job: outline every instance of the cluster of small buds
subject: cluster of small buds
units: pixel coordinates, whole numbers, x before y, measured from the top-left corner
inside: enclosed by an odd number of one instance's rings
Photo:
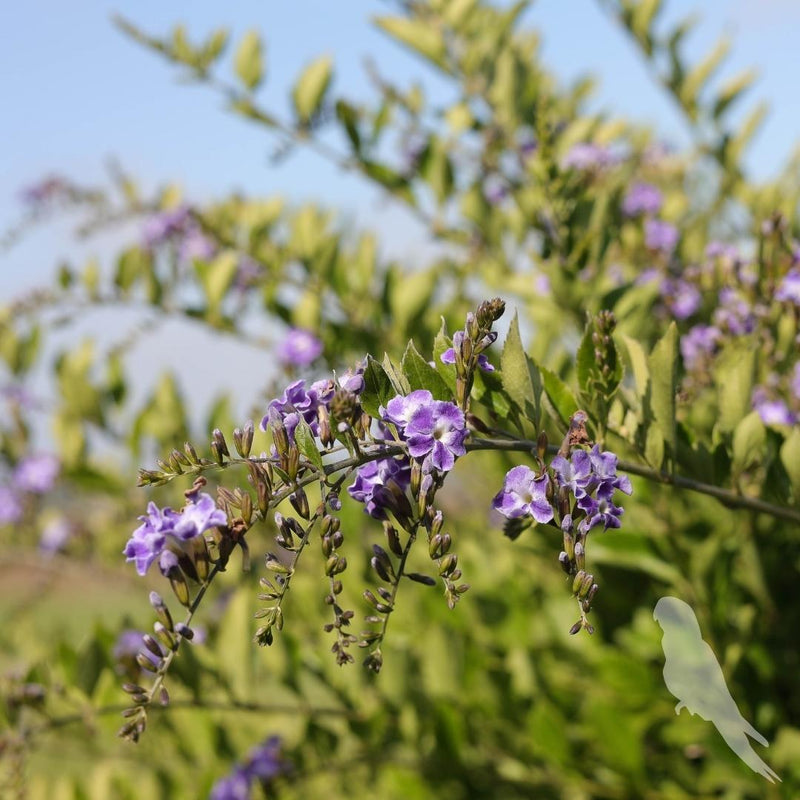
[[[119,732],[120,737],[136,742],[144,731],[147,723],[147,707],[156,700],[163,706],[169,705],[169,694],[163,684],[163,677],[172,658],[177,651],[182,640],[193,640],[195,631],[184,623],[175,624],[169,609],[161,596],[156,592],[150,592],[150,603],[157,616],[152,635],[133,630],[123,631],[118,640],[114,650],[118,671],[122,671],[129,680],[121,687],[131,698],[132,706],[123,711],[122,715],[126,720]],[[153,683],[149,689],[140,684],[144,675],[152,675]]]
[[[336,658],[337,664],[341,666],[353,662],[354,658],[348,651],[350,646],[358,642],[358,637],[346,631],[354,616],[354,611],[342,609],[338,600],[343,588],[340,576],[347,566],[347,559],[336,551],[344,544],[344,538],[339,517],[326,513],[323,517],[320,533],[322,552],[326,559],[325,571],[330,583],[329,590],[324,602],[332,608],[334,618],[333,622],[324,624],[325,633],[336,632],[336,640],[331,648]],[[327,504],[329,508],[338,504],[338,496],[329,496]],[[330,503],[334,497],[336,502]]]
[[[488,372],[494,369],[484,352],[493,344],[498,334],[492,330],[493,324],[504,314],[505,302],[497,297],[479,305],[475,313],[468,313],[464,329],[455,333],[453,337],[453,347],[445,351],[441,356],[442,363],[455,364],[456,374],[456,403],[462,410],[467,411],[475,372],[478,367]]]

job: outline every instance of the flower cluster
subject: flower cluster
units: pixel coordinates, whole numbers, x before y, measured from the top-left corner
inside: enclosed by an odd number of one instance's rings
[[[203,493],[191,500],[180,513],[169,508],[159,509],[153,501],[148,504],[147,514],[140,517],[142,524],[134,531],[123,552],[127,560],[134,562],[138,573],[144,576],[154,560],[159,559],[159,568],[165,576],[178,566],[179,558],[183,551],[184,544],[210,529],[227,523],[227,515],[218,508],[210,495]]]
[[[276,778],[287,773],[291,767],[281,756],[281,738],[273,735],[252,750],[245,761],[235,767],[231,774],[219,780],[212,789],[209,800],[250,800],[252,787],[258,783],[266,794],[271,782]]]
[[[364,504],[366,513],[377,519],[387,519],[386,510],[408,515],[410,508],[405,492],[410,487],[411,467],[407,459],[402,456],[371,461],[359,468],[353,483],[347,490],[349,495],[355,500]]]
[[[152,250],[168,242],[177,244],[179,261],[190,263],[195,259],[206,260],[214,257],[218,251],[214,241],[204,234],[188,206],[183,205],[173,209],[161,212],[147,219],[143,228],[143,244],[146,249]]]
[[[620,518],[624,510],[613,503],[614,492],[618,490],[629,495],[633,492],[628,476],[617,475],[617,456],[609,451],[601,452],[599,446],[595,445],[588,453],[582,450],[575,450],[569,459],[558,454],[551,462],[559,488],[567,490],[576,500],[576,506],[571,513],[572,520],[577,521],[578,516],[583,516],[577,528],[584,534],[596,527],[602,525],[604,530],[620,527]]]
[[[355,371],[350,371],[337,379],[329,378],[314,382],[307,389],[305,380],[301,379],[293,382],[285,389],[281,397],[271,402],[260,424],[261,431],[266,431],[271,427],[281,426],[285,428],[289,441],[294,441],[294,433],[301,419],[308,424],[315,436],[321,435],[320,422],[329,419],[337,392],[343,392],[351,396],[358,397],[364,389],[363,366],[359,366]]]

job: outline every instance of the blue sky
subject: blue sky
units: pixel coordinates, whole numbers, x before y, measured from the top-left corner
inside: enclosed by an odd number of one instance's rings
[[[202,87],[180,85],[174,68],[125,39],[109,22],[116,10],[150,32],[163,32],[180,20],[198,37],[220,23],[229,27],[236,38],[250,27],[257,27],[266,38],[269,79],[263,92],[266,102],[285,109],[291,81],[309,59],[324,51],[335,57],[337,84],[354,97],[364,96],[368,88],[362,65],[364,57],[371,54],[383,72],[401,82],[427,76],[421,64],[370,26],[370,15],[386,13],[389,6],[376,0],[291,0],[242,0],[232,3],[83,0],[79,3],[34,0],[8,5],[3,13],[4,45],[0,50],[0,89],[8,112],[3,123],[4,158],[0,164],[0,228],[10,225],[17,217],[16,191],[49,171],[62,171],[83,182],[101,181],[105,159],[114,155],[149,188],[168,180],[179,180],[190,197],[202,200],[237,188],[255,194],[283,193],[295,202],[313,198],[349,210],[358,222],[383,229],[391,245],[402,243],[410,256],[415,252],[403,216],[383,205],[358,179],[344,175],[306,152],[276,168],[269,165],[270,140],[263,132],[226,113],[217,97]],[[796,96],[796,32],[800,17],[800,4],[791,0],[666,0],[668,19],[699,11],[703,22],[689,45],[700,54],[723,32],[734,40],[733,53],[723,75],[755,64],[762,76],[753,94],[771,102],[771,113],[749,159],[755,173],[766,176],[782,162],[800,133]],[[527,15],[527,22],[541,30],[545,63],[566,81],[589,72],[601,81],[595,105],[650,122],[678,144],[686,133],[668,99],[655,87],[626,37],[599,10],[596,0],[537,0]],[[0,290],[3,294],[42,279],[63,256],[107,249],[103,241],[78,248],[71,243],[66,224],[47,227],[0,257]]]
[[[293,203],[314,199],[342,210],[356,224],[377,229],[389,254],[408,259],[425,252],[425,240],[404,213],[354,177],[345,175],[308,152],[301,152],[277,168],[270,165],[271,139],[262,131],[225,112],[219,99],[204,88],[180,85],[174,68],[126,39],[110,23],[111,14],[118,11],[146,30],[161,34],[181,20],[196,38],[222,23],[230,28],[236,41],[249,27],[259,28],[267,42],[268,82],[262,93],[267,104],[287,109],[289,85],[307,61],[324,51],[335,58],[337,86],[355,99],[368,91],[362,59],[369,54],[384,72],[400,84],[428,75],[419,61],[370,26],[370,16],[388,12],[389,4],[373,0],[240,0],[223,4],[202,0],[166,3],[161,0],[82,0],[76,3],[32,0],[5,4],[1,18],[5,34],[0,52],[0,92],[7,110],[1,127],[4,157],[0,162],[0,230],[19,219],[18,190],[52,171],[64,173],[84,184],[103,181],[105,160],[114,156],[149,189],[169,181],[179,181],[191,199],[202,201],[238,189],[253,195],[283,194]],[[667,18],[674,19],[699,10],[703,23],[688,44],[695,55],[703,54],[723,32],[733,38],[733,53],[721,77],[755,65],[762,74],[751,99],[763,98],[771,102],[771,113],[749,156],[753,172],[766,177],[782,163],[800,136],[800,113],[796,101],[797,44],[800,3],[790,0],[667,0]],[[563,81],[591,72],[600,82],[595,105],[652,125],[677,144],[686,134],[671,102],[655,87],[627,37],[599,10],[596,0],[537,0],[525,20],[540,30],[545,63]],[[0,252],[0,302],[45,281],[63,258],[80,265],[89,254],[108,259],[130,230],[76,244],[66,221],[45,225],[7,252]],[[197,350],[197,333],[168,326],[137,349],[132,364],[134,374],[154,376],[161,367],[184,363]],[[72,337],[100,327],[112,334],[124,327],[126,319],[116,314],[84,320]],[[230,345],[224,363],[233,364],[253,356]],[[213,388],[195,374],[194,389],[209,398]],[[445,89],[433,82],[433,96]]]

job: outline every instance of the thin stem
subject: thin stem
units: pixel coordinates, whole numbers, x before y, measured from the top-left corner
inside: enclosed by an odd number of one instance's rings
[[[733,508],[745,508],[770,515],[777,518],[800,523],[800,510],[778,506],[758,498],[748,497],[720,487],[680,476],[670,474],[636,463],[620,460],[618,464],[618,469],[657,483],[669,485],[714,497],[727,506]],[[467,451],[490,450],[536,452],[537,443],[529,440],[505,439],[472,439],[466,446]],[[557,447],[550,445],[547,452],[557,453]]]

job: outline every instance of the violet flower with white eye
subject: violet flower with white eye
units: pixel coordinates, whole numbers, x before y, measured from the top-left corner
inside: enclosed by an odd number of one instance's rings
[[[516,519],[529,516],[540,523],[546,523],[553,519],[553,510],[550,502],[547,498],[547,490],[549,483],[549,476],[545,473],[539,477],[527,466],[521,465],[510,469],[505,477],[503,488],[494,498],[492,502],[492,507],[504,516],[510,519]]]

